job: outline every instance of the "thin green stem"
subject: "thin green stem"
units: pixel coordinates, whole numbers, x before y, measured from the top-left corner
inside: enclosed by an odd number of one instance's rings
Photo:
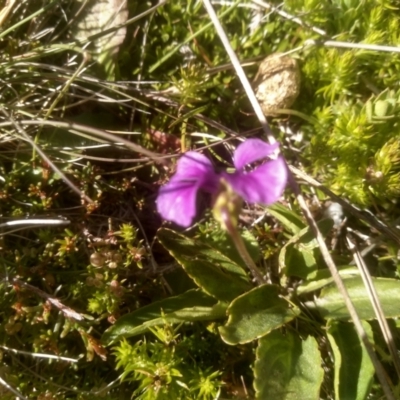
[[[230,213],[226,210],[222,212],[223,216],[224,222],[225,227],[233,242],[239,254],[252,274],[258,285],[261,285],[265,283],[264,277],[261,272],[256,265],[247,250],[244,242],[242,237],[239,232],[236,226],[233,222]]]

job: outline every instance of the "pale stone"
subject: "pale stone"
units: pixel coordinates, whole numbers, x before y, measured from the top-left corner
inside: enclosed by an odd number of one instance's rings
[[[265,116],[278,116],[277,110],[290,108],[298,96],[300,89],[300,72],[297,60],[288,56],[279,53],[275,53],[264,59],[261,63],[254,83],[255,93]]]

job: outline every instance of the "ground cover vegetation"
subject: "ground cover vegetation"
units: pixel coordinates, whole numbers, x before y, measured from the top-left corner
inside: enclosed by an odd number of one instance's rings
[[[224,30],[250,81],[254,84],[261,61],[272,54],[283,53],[296,60],[300,79],[298,97],[288,108],[276,110],[267,120],[295,177],[354,304],[378,363],[372,362],[352,323],[342,294],[333,281],[324,254],[296,200],[291,179],[280,201],[272,205],[244,204],[236,221],[237,237],[217,220],[225,206],[210,212],[211,196],[198,197],[195,223],[187,229],[162,220],[156,207],[157,194],[173,175],[180,155],[189,150],[204,154],[217,171],[232,169],[235,149],[248,138],[267,140],[202,1],[70,0],[0,1],[0,170],[1,252],[0,395],[2,399],[241,399],[376,399],[400,397],[398,349],[400,345],[399,217],[400,171],[399,2],[387,0],[292,0],[264,2],[253,0],[212,2]],[[369,274],[382,310],[373,307],[374,291],[364,286]],[[255,277],[247,270],[255,265],[261,274]]]

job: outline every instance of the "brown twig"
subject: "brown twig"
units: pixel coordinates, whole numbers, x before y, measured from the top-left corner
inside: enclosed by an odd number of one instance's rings
[[[10,283],[21,288],[27,289],[33,292],[39,296],[45,299],[54,306],[64,313],[66,317],[74,319],[78,321],[84,320],[83,316],[70,308],[64,305],[55,297],[39,289],[34,286],[27,283],[16,278],[10,279]]]

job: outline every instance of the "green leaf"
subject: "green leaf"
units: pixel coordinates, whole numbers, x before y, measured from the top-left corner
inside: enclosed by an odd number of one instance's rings
[[[286,207],[278,203],[275,203],[267,208],[269,214],[278,219],[281,224],[289,231],[294,234],[296,234],[306,227],[306,225],[303,220],[298,214]]]
[[[198,289],[192,289],[178,296],[168,298],[151,304],[141,308],[118,319],[116,323],[103,333],[102,342],[109,344],[120,339],[145,333],[151,327],[167,323],[179,323],[187,321],[206,320],[211,320],[226,317],[226,306],[220,303],[216,303],[215,299],[209,296]]]
[[[345,305],[343,298],[336,286],[331,285],[322,290],[320,296],[313,301],[309,301],[304,304],[309,308],[318,310],[323,317],[327,319],[350,319],[350,316]],[[400,280],[381,278],[372,278],[376,290],[386,318],[392,318],[400,316]],[[347,289],[360,318],[367,320],[376,318],[367,292],[365,288],[361,277],[353,277],[343,281]]]
[[[166,229],[160,229],[157,234],[157,238],[170,253],[182,266],[195,283],[207,293],[219,300],[224,302],[228,302],[252,288],[247,275],[244,269],[213,247],[202,241],[191,239],[172,230]]]
[[[309,279],[314,277],[318,269],[315,251],[318,247],[318,244],[310,227],[306,227],[293,236],[282,249],[279,255],[279,264],[281,268],[286,276],[295,276],[304,279]],[[324,236],[333,228],[333,222],[330,218],[317,222],[320,230]]]
[[[268,399],[279,400],[319,400],[320,387],[323,379],[323,370],[321,366],[322,359],[318,349],[318,345],[316,341],[313,337],[309,337],[303,342],[297,334],[289,332],[285,335],[277,330],[272,332],[260,339],[256,354],[256,360],[254,368],[254,386],[256,393],[256,400],[264,400]]]
[[[295,318],[300,312],[298,308],[291,307],[288,302],[279,296],[279,288],[274,285],[262,285],[235,299],[228,308],[229,319],[226,325],[219,328],[220,333],[222,338],[226,343],[234,345],[240,343],[246,343],[261,337]]]
[[[340,321],[331,321],[328,325],[328,338],[332,348],[335,362],[334,364],[335,372],[334,384],[335,390],[335,399],[339,400],[343,399],[360,400],[366,399],[370,391],[370,388],[373,381],[374,372],[374,368],[372,363],[354,328],[354,324]],[[370,340],[373,342],[372,330],[369,324],[364,321],[363,325]]]
[[[322,269],[318,270],[313,280],[307,280],[303,282],[297,287],[296,291],[297,295],[300,295],[308,293],[319,290],[328,285],[334,283],[331,273],[328,269]],[[357,267],[345,266],[341,266],[338,272],[342,279],[349,279],[355,276],[360,276],[360,273]]]

